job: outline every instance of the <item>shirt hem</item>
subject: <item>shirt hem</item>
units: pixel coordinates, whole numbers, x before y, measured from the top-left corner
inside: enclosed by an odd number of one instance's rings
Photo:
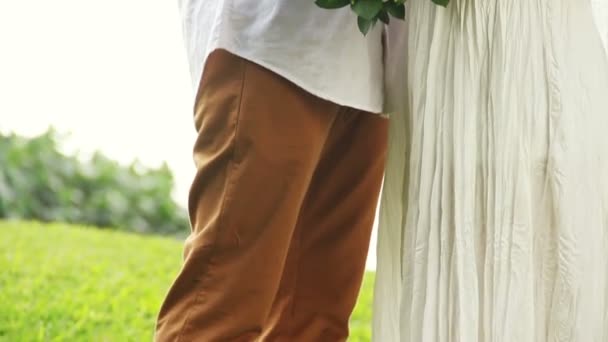
[[[208,49],[204,56],[202,69],[194,85],[195,93],[197,93],[201,78],[205,68],[208,57],[215,50],[221,49],[259,65],[269,70],[286,79],[303,90],[321,99],[340,105],[368,112],[376,115],[387,116],[387,115],[383,113],[383,104],[375,105],[364,104],[356,101],[348,100],[339,97],[326,94],[321,90],[315,89],[305,81],[288,72],[246,53],[239,51],[239,49],[223,45],[218,45]]]

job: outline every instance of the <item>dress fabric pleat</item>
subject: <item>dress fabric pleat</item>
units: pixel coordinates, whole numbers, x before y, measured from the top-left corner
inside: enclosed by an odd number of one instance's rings
[[[373,331],[374,342],[608,342],[608,53],[602,41],[608,44],[608,3],[604,0],[453,0],[445,10],[426,0],[408,1],[406,22],[393,27],[389,34],[389,105],[393,107],[388,164],[381,204]]]

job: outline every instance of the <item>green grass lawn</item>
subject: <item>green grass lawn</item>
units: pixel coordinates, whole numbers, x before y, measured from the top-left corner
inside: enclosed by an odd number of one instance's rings
[[[146,237],[96,229],[55,224],[21,223],[0,222],[0,341],[14,342],[27,341],[151,341],[156,314],[164,295],[180,266],[182,246],[179,241],[157,237]],[[362,293],[351,323],[351,341],[370,341],[370,328],[373,274],[368,274]]]

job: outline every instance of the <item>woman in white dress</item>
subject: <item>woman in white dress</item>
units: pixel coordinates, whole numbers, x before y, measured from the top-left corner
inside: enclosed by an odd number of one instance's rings
[[[391,27],[389,38],[389,104],[393,110],[389,158],[381,209],[373,340],[380,342],[604,342],[608,341],[608,58],[600,37],[608,38],[608,15],[606,1],[590,0],[452,0],[447,8],[437,7],[427,0],[408,1],[406,23]]]

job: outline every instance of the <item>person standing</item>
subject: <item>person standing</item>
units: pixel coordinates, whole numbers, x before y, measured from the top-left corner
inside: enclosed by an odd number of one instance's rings
[[[273,0],[182,0],[180,5],[186,44],[196,94],[193,118],[199,135],[193,148],[197,172],[188,197],[192,231],[185,244],[183,268],[169,291],[159,313],[155,341],[345,341],[348,335],[348,322],[360,288],[386,159],[388,120],[380,114],[383,103],[383,58],[382,29],[378,26],[364,38],[357,29],[356,20],[348,9],[325,11],[317,8],[313,1]]]
[[[451,0],[446,9],[425,1],[408,1],[405,22],[392,22],[388,35],[387,65],[390,69],[387,103],[391,111],[390,147],[380,215],[373,340],[380,342],[550,342],[608,342],[608,56],[600,38],[606,40],[606,1],[570,0],[502,1]]]

